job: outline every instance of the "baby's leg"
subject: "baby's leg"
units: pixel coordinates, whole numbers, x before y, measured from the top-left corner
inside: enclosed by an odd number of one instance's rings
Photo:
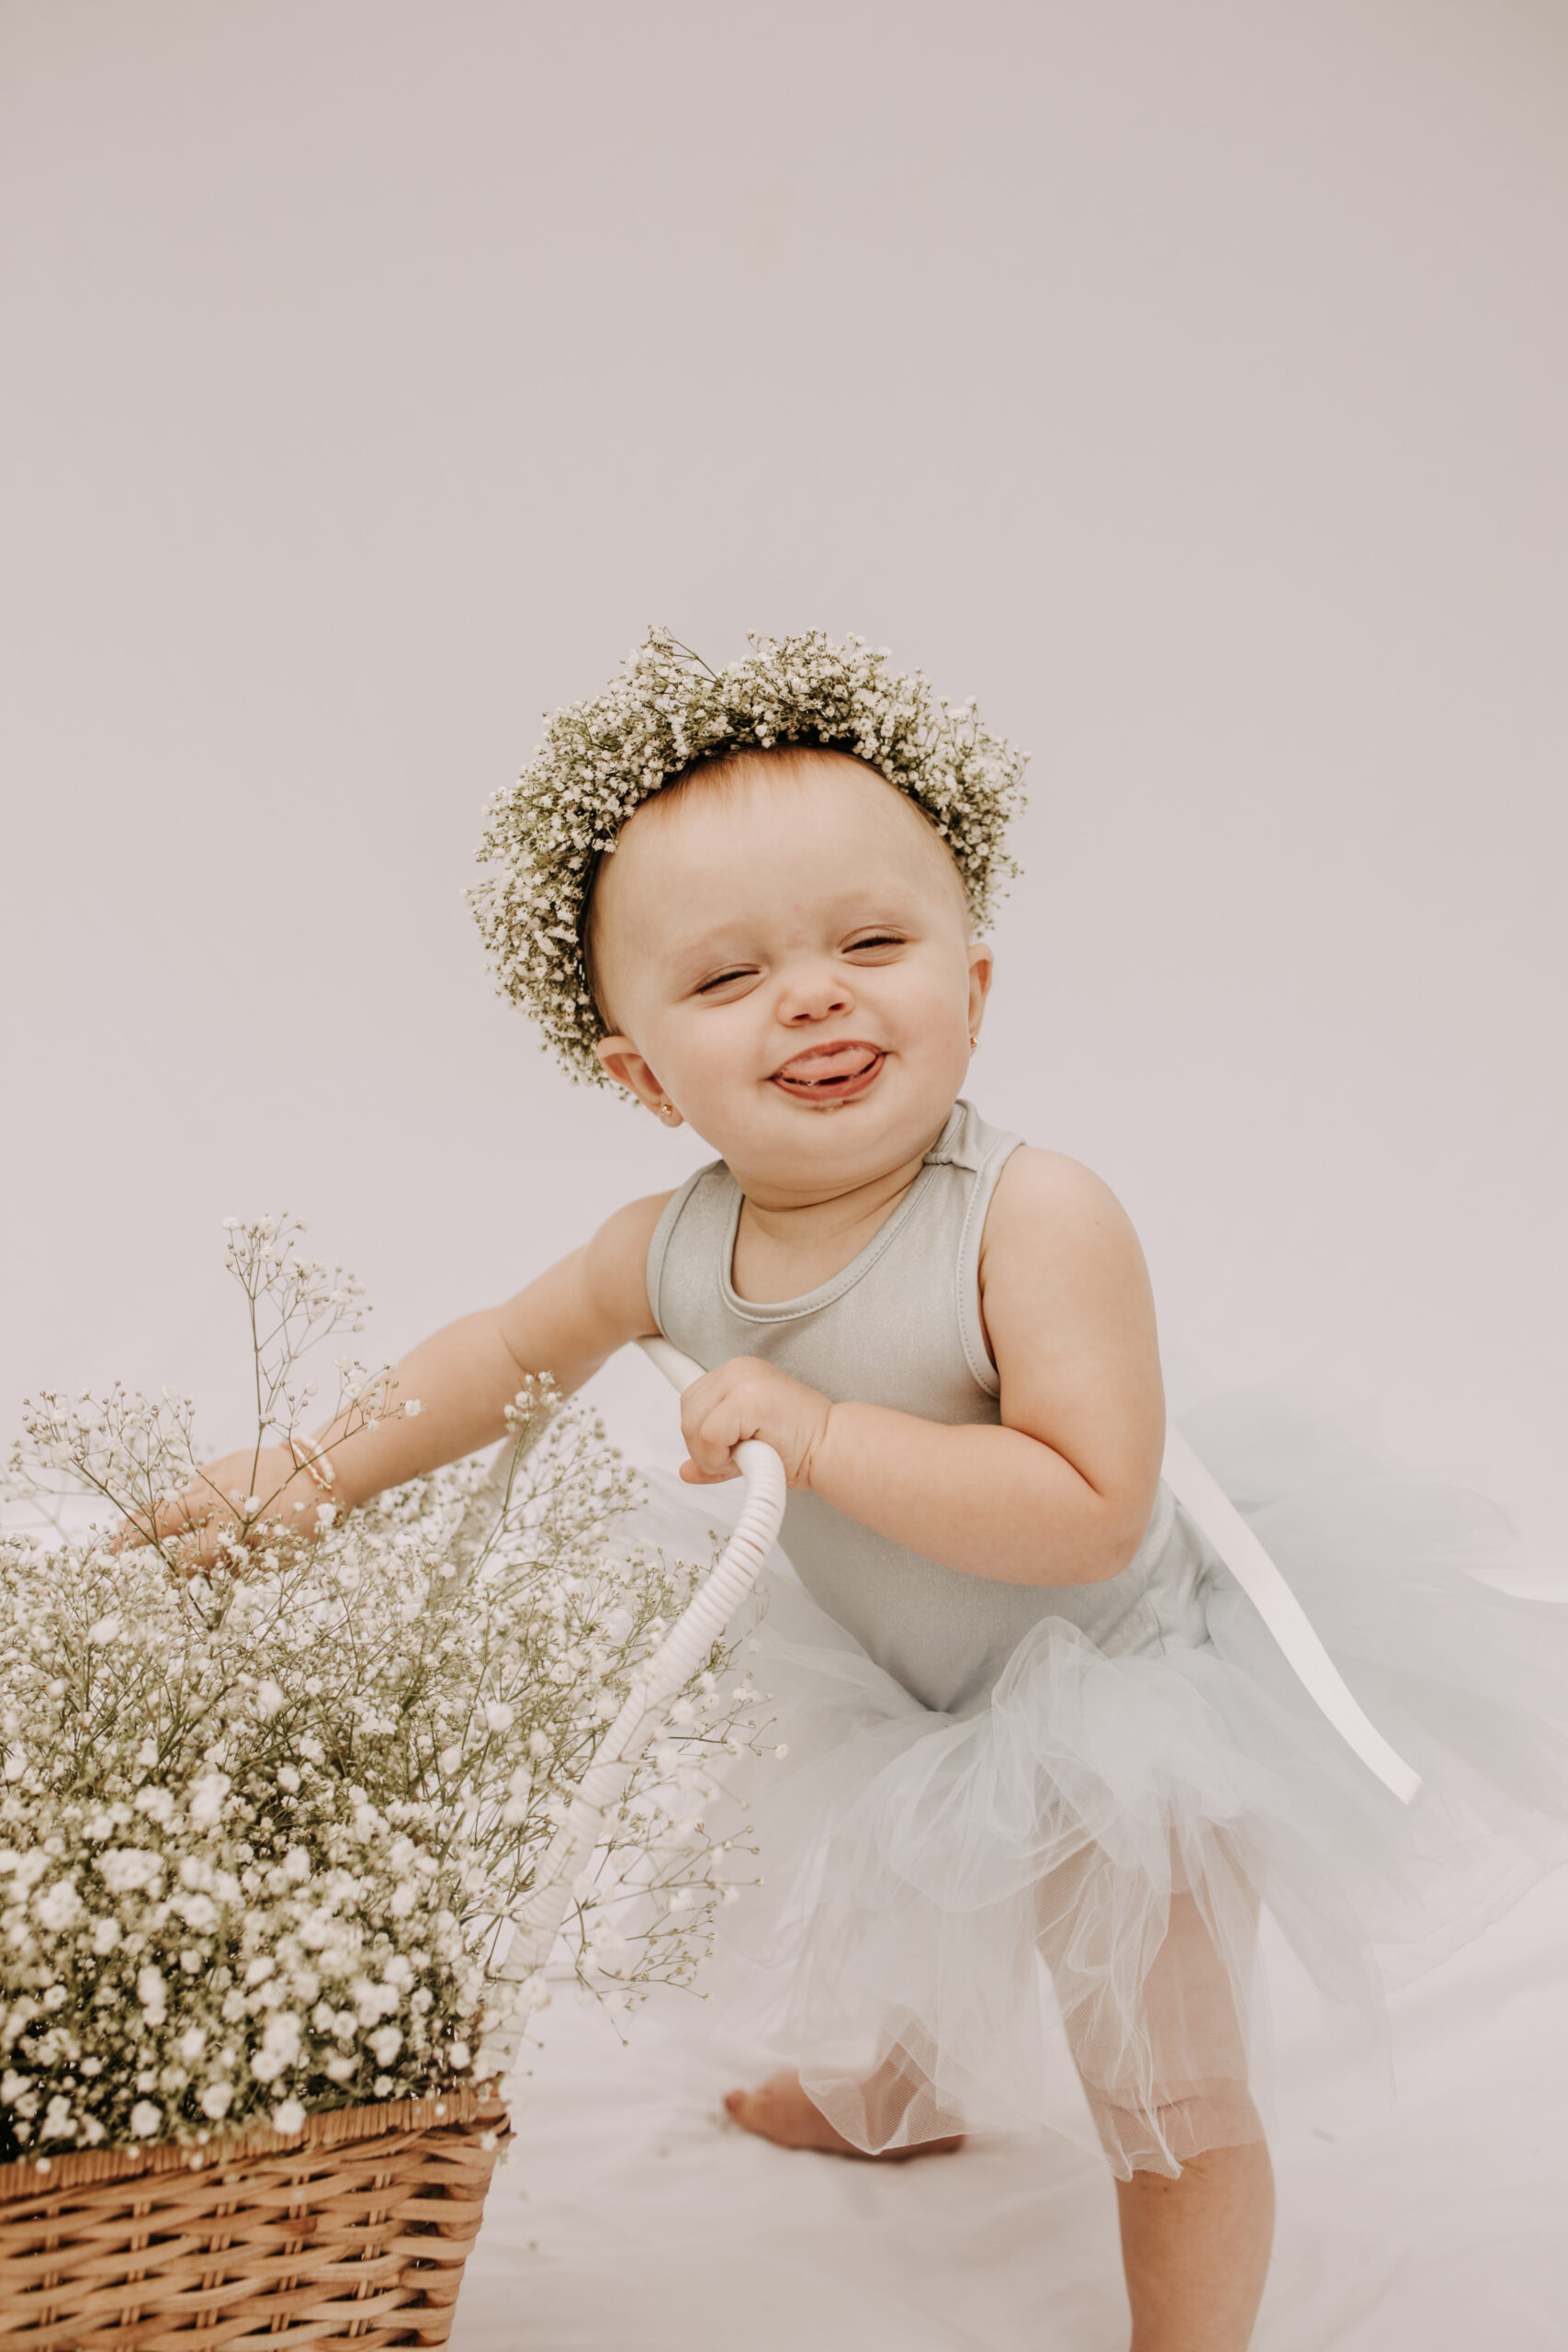
[[[1247,2088],[1246,2052],[1226,1970],[1191,1894],[1172,1896],[1168,1931],[1145,1979],[1143,2014],[1147,2046],[1114,2033],[1119,2004],[1088,1998],[1067,2015],[1069,2035],[1100,2135],[1114,2160],[1133,2165],[1131,2179],[1118,2182],[1122,2245],[1133,2324],[1132,2352],[1243,2352],[1250,2338],[1268,2268],[1273,2227],[1273,2181],[1263,2130]],[[1071,1996],[1075,1968],[1059,1953],[1059,1987]],[[1176,2177],[1154,2166],[1163,2161],[1179,2165]]]
[[[1211,2147],[1184,2162],[1178,2178],[1142,2169],[1117,2185],[1123,2263],[1133,2324],[1131,2352],[1243,2352],[1249,2343],[1269,2267],[1274,2215],[1273,2177],[1267,2145],[1261,2137],[1243,2144]]]

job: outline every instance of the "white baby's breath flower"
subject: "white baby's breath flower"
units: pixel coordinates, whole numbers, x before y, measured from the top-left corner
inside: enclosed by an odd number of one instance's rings
[[[234,2086],[227,2080],[218,2079],[208,2085],[200,2095],[198,2102],[201,2111],[210,2121],[220,2121],[228,2112],[234,2096]]]
[[[118,1895],[151,1885],[161,1876],[163,1866],[162,1857],[152,1851],[139,1849],[107,1849],[97,1858],[97,1867],[111,1894]]]
[[[84,1907],[73,1880],[63,1878],[54,1883],[44,1894],[35,1897],[34,1909],[39,1925],[54,1933],[73,1927],[85,1916]]]
[[[211,1772],[202,1776],[193,1786],[190,1798],[190,1810],[193,1822],[199,1826],[209,1826],[219,1818],[231,1782],[221,1772]]]
[[[158,2130],[163,2120],[163,2110],[150,2100],[141,2100],[132,2107],[130,2117],[130,2128],[132,2134],[140,2138],[149,2137]]]
[[[301,2020],[294,2013],[286,2011],[270,2017],[265,2030],[261,2046],[251,2060],[251,2072],[257,2081],[269,2083],[296,2064],[299,2054]]]
[[[399,2005],[399,1988],[361,1976],[351,1983],[350,1991],[354,2000],[357,2023],[363,2028],[372,2027]]]
[[[306,2109],[297,2098],[288,2098],[274,2109],[272,2120],[274,2129],[282,2135],[292,2136],[302,2131],[306,2120]]]

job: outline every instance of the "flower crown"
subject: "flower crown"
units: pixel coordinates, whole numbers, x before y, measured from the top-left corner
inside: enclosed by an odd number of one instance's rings
[[[492,797],[478,856],[486,876],[468,894],[502,994],[529,1012],[574,1080],[608,1082],[593,1046],[608,1033],[589,988],[581,944],[587,899],[599,856],[612,849],[635,808],[697,763],[742,750],[793,742],[844,751],[864,761],[925,811],[954,856],[976,923],[987,921],[1003,878],[1019,871],[1002,846],[1007,820],[1021,804],[1025,757],[980,726],[972,699],[957,706],[933,695],[924,673],[895,673],[886,650],[872,650],[856,636],[839,645],[817,629],[772,639],[750,634],[748,655],[716,673],[665,630],[652,628],[605,692],[551,715],[543,742],[516,782]]]

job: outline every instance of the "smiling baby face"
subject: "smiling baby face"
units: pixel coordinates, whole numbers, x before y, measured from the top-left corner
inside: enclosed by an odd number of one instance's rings
[[[863,763],[839,752],[793,747],[729,756],[642,804],[601,866],[591,911],[590,956],[599,1003],[615,1030],[597,1049],[609,1072],[652,1108],[667,1100],[721,1153],[749,1193],[789,1198],[819,1183],[860,1183],[928,1148],[962,1084],[991,974],[990,950],[971,940],[961,877],[941,838],[910,801]]]

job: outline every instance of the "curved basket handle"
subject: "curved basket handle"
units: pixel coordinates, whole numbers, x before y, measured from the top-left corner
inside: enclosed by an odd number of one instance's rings
[[[489,1973],[491,1977],[518,1982],[535,1973],[547,1959],[571,1900],[571,1883],[600,1836],[604,1814],[618,1800],[632,1763],[663,1723],[666,1704],[689,1680],[755,1582],[779,1532],[787,1494],[782,1457],[761,1440],[747,1440],[735,1448],[734,1458],[745,1482],[745,1498],[721,1557],[659,1647],[640,1668],[543,1857],[534,1886],[507,1930],[504,1922]],[[508,2072],[523,2033],[523,2017],[517,2014],[488,2038],[479,2055],[478,2076]],[[637,1342],[673,1385],[682,1390],[703,1375],[703,1368],[662,1339],[649,1337]]]

